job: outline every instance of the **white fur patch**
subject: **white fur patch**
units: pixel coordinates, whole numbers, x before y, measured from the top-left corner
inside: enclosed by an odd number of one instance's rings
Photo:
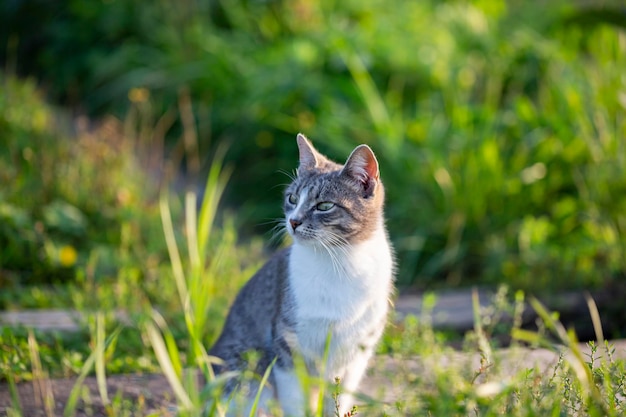
[[[320,246],[294,243],[289,260],[289,277],[295,299],[298,347],[307,362],[311,364],[318,362],[324,355],[324,350],[329,331],[333,330],[326,373],[329,378],[342,377],[351,366],[351,360],[369,360],[369,355],[357,354],[363,346],[372,347],[382,332],[381,325],[388,311],[388,301],[392,286],[392,276],[393,264],[391,250],[381,221],[377,231],[366,241],[344,247],[335,257],[335,263],[330,255]]]
[[[285,417],[298,417],[306,415],[306,400],[299,380],[294,369],[286,370],[276,366],[272,371],[276,386],[277,396],[283,410]]]

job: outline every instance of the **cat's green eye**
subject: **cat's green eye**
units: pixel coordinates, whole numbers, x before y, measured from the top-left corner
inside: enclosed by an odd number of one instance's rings
[[[289,203],[294,205],[297,204],[298,200],[298,198],[297,196],[293,194],[289,194],[288,197],[288,199]]]
[[[335,205],[334,203],[330,202],[323,202],[318,204],[317,205],[317,209],[320,211],[327,211],[334,207]]]

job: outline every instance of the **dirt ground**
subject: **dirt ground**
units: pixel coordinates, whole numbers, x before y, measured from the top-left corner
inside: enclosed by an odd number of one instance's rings
[[[163,375],[153,374],[144,375],[112,375],[107,377],[107,390],[111,403],[108,411],[104,405],[97,387],[96,377],[87,377],[83,383],[75,415],[77,417],[102,417],[116,415],[115,408],[123,405],[124,410],[134,409],[133,415],[145,415],[154,414],[162,416],[173,416],[172,407],[175,400],[167,380]],[[21,415],[26,417],[51,416],[62,416],[76,382],[75,377],[66,379],[54,379],[46,381],[21,383],[18,387],[21,409]],[[13,405],[8,385],[0,382],[0,416],[8,415],[9,410]],[[46,412],[46,397],[52,406]]]
[[[107,391],[111,402],[107,409],[103,404],[95,376],[84,379],[75,416],[80,417],[104,417],[118,415],[129,415],[127,411],[132,410],[132,416],[156,415],[161,416],[174,416],[175,399],[168,382],[163,375],[154,374],[112,375],[107,377]],[[19,398],[22,416],[62,416],[76,382],[76,378],[68,378],[18,384]],[[387,356],[380,356],[375,358],[371,364],[371,371],[363,383],[363,393],[385,401],[392,401],[397,394],[389,384],[389,376],[395,374],[401,369],[409,369],[413,372],[425,372],[428,364],[421,363],[419,358],[401,362]],[[556,363],[558,356],[556,352],[544,349],[530,349],[517,347],[496,351],[494,359],[506,373],[515,374],[523,369],[534,367],[544,371]],[[442,366],[457,366],[461,363],[474,368],[480,367],[480,355],[454,352],[440,357]],[[14,404],[7,384],[3,382],[0,386],[0,416],[9,415]],[[626,340],[615,340],[613,344],[616,358],[626,359]],[[590,351],[588,347],[580,345],[584,354]],[[46,397],[50,406],[46,412]],[[125,413],[117,413],[121,408]],[[384,387],[391,388],[381,392]]]

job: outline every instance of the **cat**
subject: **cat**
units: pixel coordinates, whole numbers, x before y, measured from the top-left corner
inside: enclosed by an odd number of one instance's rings
[[[259,353],[258,371],[262,374],[274,360],[268,383],[261,396],[264,410],[269,399],[278,400],[284,416],[299,417],[310,411],[310,398],[306,398],[294,365],[296,355],[302,359],[308,374],[317,375],[325,369],[323,377],[330,383],[340,379],[343,392],[337,401],[341,417],[349,411],[353,400],[350,394],[356,392],[384,329],[393,288],[394,264],[393,255],[384,221],[384,188],[379,176],[378,162],[372,150],[366,145],[356,147],[343,166],[331,161],[316,150],[304,135],[298,133],[299,164],[296,177],[286,189],[284,196],[284,226],[293,241],[292,245],[275,254],[247,283],[240,291],[231,307],[221,334],[209,353],[223,361],[214,367],[217,373],[245,368],[245,352],[253,350]],[[335,402],[327,397],[324,406],[324,415],[335,415]]]

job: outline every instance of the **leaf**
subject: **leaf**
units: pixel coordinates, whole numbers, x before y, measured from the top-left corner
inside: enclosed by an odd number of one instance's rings
[[[68,203],[61,200],[56,200],[42,209],[44,222],[49,228],[57,229],[60,232],[75,236],[85,235],[88,222],[86,216],[76,207]]]

